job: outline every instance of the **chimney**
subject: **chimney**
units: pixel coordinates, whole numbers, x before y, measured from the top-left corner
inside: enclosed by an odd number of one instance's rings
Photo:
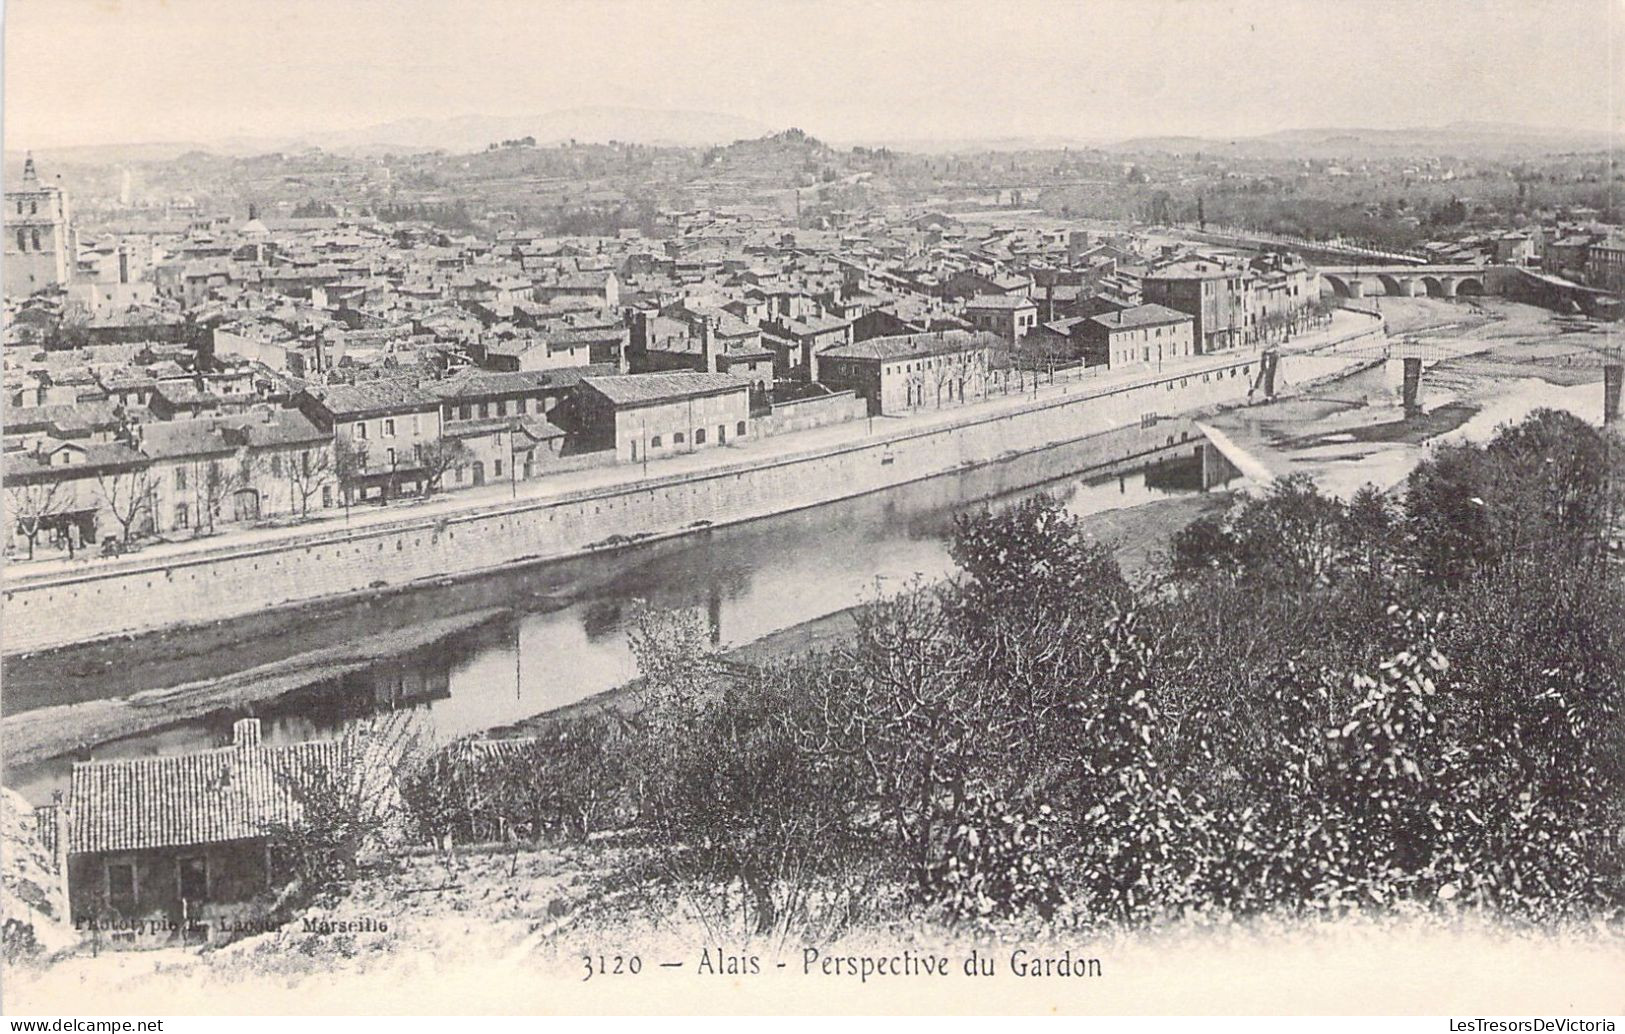
[[[714,353],[715,345],[714,338],[716,324],[714,318],[708,315],[701,315],[699,327],[702,362],[702,372],[717,373],[717,358]]]
[[[261,746],[261,735],[260,720],[256,718],[243,718],[233,723],[233,746],[242,748],[257,747]]]

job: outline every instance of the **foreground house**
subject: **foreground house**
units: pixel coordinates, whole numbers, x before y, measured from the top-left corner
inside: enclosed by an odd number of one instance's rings
[[[254,926],[266,915],[279,883],[279,860],[273,856],[269,832],[273,826],[293,824],[302,817],[301,788],[333,777],[343,765],[345,741],[317,741],[274,746],[262,745],[258,718],[237,721],[231,746],[184,755],[76,763],[66,801],[37,810],[41,838],[65,870],[70,914],[76,928],[112,945],[146,947],[211,941]]]
[[[992,334],[952,331],[875,338],[825,351],[819,357],[820,382],[835,390],[850,390],[868,401],[871,415],[890,415],[926,408],[938,408],[985,396],[992,348],[1001,341]]]
[[[383,501],[397,496],[420,494],[425,477],[424,451],[442,437],[441,398],[405,379],[392,379],[308,388],[294,399],[296,406],[320,428],[333,432],[341,491],[352,500]]]
[[[613,447],[618,461],[635,462],[722,445],[748,437],[750,421],[750,384],[726,373],[671,372],[585,378],[577,397],[578,416],[585,438],[597,447]]]
[[[1079,343],[1088,366],[1105,364],[1113,369],[1153,366],[1167,360],[1189,357],[1194,354],[1194,318],[1187,314],[1158,304],[1144,304],[1081,319],[1070,332]]]

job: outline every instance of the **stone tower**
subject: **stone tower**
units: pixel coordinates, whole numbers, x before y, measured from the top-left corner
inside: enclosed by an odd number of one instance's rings
[[[68,197],[59,185],[40,182],[33,158],[30,153],[26,159],[21,183],[5,191],[4,216],[4,291],[6,299],[19,299],[46,288],[64,284],[69,280],[75,258],[71,233]]]

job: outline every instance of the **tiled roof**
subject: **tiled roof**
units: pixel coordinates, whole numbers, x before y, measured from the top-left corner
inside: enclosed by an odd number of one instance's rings
[[[616,405],[639,405],[747,389],[747,382],[729,375],[694,372],[664,372],[584,378],[582,383],[598,391]]]
[[[351,385],[330,385],[319,390],[319,396],[325,409],[337,418],[373,413],[401,412],[434,408],[438,406],[438,398],[409,381],[397,378],[361,382]],[[318,394],[314,388],[311,394]]]
[[[1024,308],[1035,307],[1036,303],[1030,298],[1024,295],[1014,294],[1007,295],[976,295],[966,305],[966,309],[993,310],[1012,310]]]
[[[495,372],[472,369],[465,369],[450,377],[425,386],[442,399],[460,399],[532,391],[548,385],[547,373],[522,371],[516,372]]]
[[[961,331],[877,337],[849,345],[840,346],[820,353],[822,359],[863,359],[888,361],[966,351],[990,346],[998,340],[995,336]]]
[[[1092,322],[1110,330],[1162,325],[1192,321],[1193,317],[1188,314],[1158,304],[1150,303],[1089,317]]]
[[[317,741],[278,746],[238,746],[184,755],[75,764],[71,778],[69,853],[102,852],[211,843],[265,836],[268,824],[297,822],[302,810],[293,788],[302,780],[321,778],[340,769],[345,754],[342,741]]]

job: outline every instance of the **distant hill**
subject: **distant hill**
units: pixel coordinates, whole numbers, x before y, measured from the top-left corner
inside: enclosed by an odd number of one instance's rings
[[[1229,138],[1205,138],[1188,136],[1135,138],[1108,145],[1109,150],[1126,153],[1195,153],[1257,157],[1352,158],[1415,155],[1478,157],[1511,157],[1562,152],[1619,149],[1623,137],[1602,132],[1484,122],[1460,122],[1438,127],[1407,129],[1328,128],[1286,130],[1260,136]]]
[[[36,152],[39,158],[87,164],[168,160],[192,150],[231,155],[302,150],[311,147],[347,154],[416,152],[438,150],[458,153],[483,150],[489,143],[532,136],[540,146],[565,142],[604,143],[611,140],[654,145],[703,146],[762,136],[771,128],[748,119],[710,112],[603,107],[562,109],[533,115],[509,116],[472,115],[442,118],[408,118],[351,130],[314,132],[291,137],[228,138],[206,142],[165,142],[42,149]]]
[[[676,146],[713,146],[750,140],[755,145],[797,143],[753,120],[721,113],[610,107],[582,107],[521,116],[471,116],[402,119],[351,130],[315,132],[294,137],[269,137],[86,146],[40,149],[35,153],[42,161],[86,165],[169,160],[194,150],[232,156],[315,148],[350,155],[434,151],[461,153],[481,151],[490,143],[531,136],[543,147],[572,140],[584,143],[622,142]],[[1059,135],[994,138],[873,138],[836,141],[841,150],[857,144],[918,153],[1084,149],[1101,149],[1119,154],[1192,153],[1268,158],[1348,159],[1428,155],[1501,158],[1620,149],[1625,140],[1622,134],[1473,120],[1428,128],[1390,129],[1335,127],[1285,130],[1263,135],[1230,137],[1156,136],[1117,140]],[[21,149],[6,148],[7,166],[21,163]]]

